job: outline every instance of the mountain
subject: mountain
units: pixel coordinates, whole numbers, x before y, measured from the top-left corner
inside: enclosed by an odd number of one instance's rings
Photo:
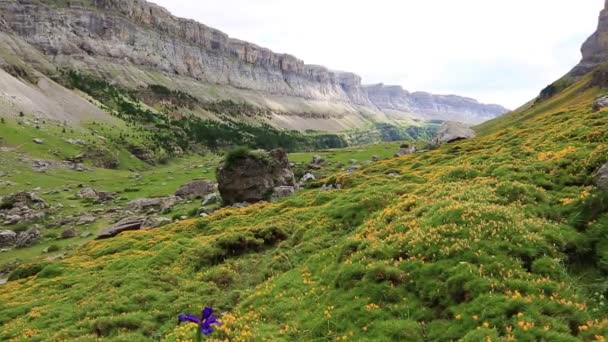
[[[278,128],[309,130],[340,131],[365,128],[374,123],[390,121],[382,111],[394,109],[378,106],[361,82],[361,77],[353,73],[333,71],[321,66],[309,65],[291,55],[274,53],[268,49],[230,37],[222,32],[191,20],[177,18],[161,7],[147,1],[125,0],[84,0],[80,1],[2,0],[0,4],[3,50],[2,64],[6,70],[14,70],[14,64],[29,64],[49,77],[59,69],[91,73],[130,90],[150,85],[161,85],[170,89],[185,92],[203,101],[233,100],[269,110],[271,114],[264,121]],[[407,109],[407,114],[416,118],[450,119],[477,123],[481,120],[505,113],[506,109],[493,106],[484,106],[469,99],[418,94]],[[205,112],[197,111],[196,115],[205,116]]]
[[[477,100],[453,95],[436,95],[424,92],[417,92],[411,93],[405,90],[400,86],[388,86],[381,84],[364,86],[371,102],[378,108],[387,114],[391,118],[398,119],[409,116],[413,116],[422,118],[426,120],[457,121],[465,123],[478,124],[493,119],[506,113],[509,110],[499,105],[493,105],[481,104]]]

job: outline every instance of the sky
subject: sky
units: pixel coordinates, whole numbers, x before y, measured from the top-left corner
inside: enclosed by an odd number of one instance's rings
[[[580,46],[596,29],[599,12],[602,8],[605,0],[339,0],[152,0],[178,16],[196,20],[226,33],[232,37],[248,41],[280,53],[288,53],[302,59],[308,64],[319,64],[334,70],[350,71],[359,74],[365,84],[380,83],[402,86],[409,91],[426,91],[439,94],[454,94],[475,98],[484,103],[496,103],[514,109],[535,97],[540,90],[566,73],[581,60]]]

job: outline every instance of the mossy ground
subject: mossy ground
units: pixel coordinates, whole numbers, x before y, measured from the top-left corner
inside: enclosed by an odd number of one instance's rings
[[[344,187],[337,191],[306,190],[277,203],[263,203],[242,209],[224,209],[205,219],[192,219],[151,231],[125,233],[111,240],[88,242],[64,260],[22,265],[21,272],[32,276],[3,285],[0,295],[0,340],[135,341],[161,340],[182,341],[193,336],[193,326],[175,327],[178,313],[199,311],[204,305],[216,307],[224,324],[213,338],[240,341],[509,341],[604,341],[608,331],[608,312],[603,299],[608,294],[606,241],[608,221],[606,196],[592,186],[594,172],[608,160],[608,112],[591,112],[591,102],[600,90],[579,88],[577,83],[560,95],[515,116],[516,124],[491,123],[481,128],[482,137],[447,145],[436,150],[374,163],[355,173],[340,173],[331,178]]]

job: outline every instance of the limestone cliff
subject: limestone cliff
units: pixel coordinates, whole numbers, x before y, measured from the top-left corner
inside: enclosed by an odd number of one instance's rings
[[[175,17],[166,9],[144,0],[96,0],[62,1],[40,0],[0,0],[0,32],[21,39],[41,53],[52,67],[84,70],[98,74],[126,87],[138,87],[157,83],[184,91],[204,100],[234,99],[269,108],[274,114],[271,123],[284,128],[341,130],[361,127],[372,122],[389,120],[382,111],[393,108],[382,105],[369,90],[362,86],[360,77],[354,73],[333,71],[323,66],[309,65],[291,55],[276,53],[268,49],[230,37],[223,32],[194,21]],[[424,93],[413,93],[407,98],[408,113],[424,118],[459,120],[467,122],[475,121],[496,109],[484,107],[473,100],[456,97],[439,97]],[[476,117],[469,121],[470,114]]]
[[[488,105],[480,103],[474,99],[451,95],[436,95],[424,92],[417,92],[411,93],[398,86],[386,86],[382,84],[366,86],[365,89],[371,102],[380,109],[388,113],[392,117],[396,119],[403,115],[411,115],[421,117],[428,120],[457,121],[472,124],[476,124],[489,120],[506,113],[507,109],[498,105]]]
[[[600,12],[599,23],[596,32],[591,35],[582,46],[581,51],[583,56],[581,61],[572,71],[569,75],[578,76],[586,74],[594,68],[601,64],[608,62],[608,0],[606,0],[604,9]]]

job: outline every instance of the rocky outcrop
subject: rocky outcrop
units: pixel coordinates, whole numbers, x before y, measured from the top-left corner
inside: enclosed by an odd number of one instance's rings
[[[442,125],[437,134],[435,138],[431,141],[431,145],[436,146],[457,141],[462,140],[468,139],[476,137],[475,132],[468,126],[464,124],[457,122],[447,122]]]
[[[17,236],[16,243],[16,247],[19,248],[26,248],[31,246],[35,244],[41,240],[42,239],[42,235],[39,230],[35,229],[31,229],[29,230],[21,233]]]
[[[216,185],[210,181],[204,180],[194,180],[183,185],[176,191],[175,196],[186,199],[190,199],[194,198],[198,199],[202,199],[206,196],[216,191]]]
[[[98,202],[106,202],[111,201],[117,198],[117,194],[115,193],[95,190],[91,188],[82,188],[76,195],[78,198]]]
[[[287,154],[284,150],[279,149],[269,152],[255,151],[255,152],[243,153],[229,162],[224,162],[218,167],[217,176],[220,194],[225,204],[230,205],[244,202],[253,203],[272,199],[273,195],[280,196],[286,193],[285,187],[291,187],[295,189],[296,183],[293,171],[291,169]]]
[[[132,201],[127,204],[127,209],[133,212],[164,212],[170,209],[176,204],[182,200],[178,197],[174,196],[159,198],[149,198],[137,199]]]
[[[17,235],[14,231],[10,230],[0,230],[0,247],[7,247],[12,246],[16,243]]]
[[[596,67],[601,64],[608,62],[608,0],[606,0],[604,8],[600,14],[598,27],[595,33],[590,36],[583,45],[581,49],[582,55],[582,61],[571,71],[570,75],[575,77],[584,75],[591,71]]]
[[[508,109],[498,105],[488,104],[483,104],[474,99],[451,95],[436,95],[424,92],[417,92],[411,93],[399,86],[388,86],[381,84],[377,84],[364,87],[371,102],[381,110],[386,111],[399,118],[399,113],[406,115],[410,115],[428,120],[450,120],[463,122],[471,124],[477,124],[495,118],[508,112]]]

